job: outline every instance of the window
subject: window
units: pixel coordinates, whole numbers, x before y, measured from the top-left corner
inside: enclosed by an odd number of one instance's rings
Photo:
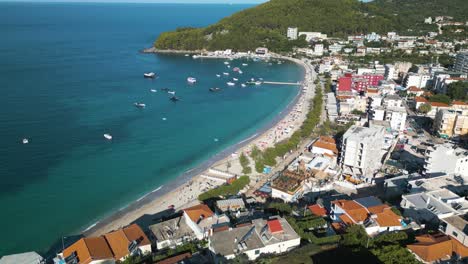
[[[452,233],[453,236],[457,237],[458,235],[454,230]]]
[[[255,250],[255,255],[259,255],[260,254],[260,250]]]

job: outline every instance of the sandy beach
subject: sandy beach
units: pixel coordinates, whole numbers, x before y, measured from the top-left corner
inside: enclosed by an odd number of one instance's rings
[[[230,163],[229,173],[241,175],[241,168],[238,159],[238,155],[243,152],[248,156],[254,145],[263,150],[291,136],[301,125],[305,119],[309,109],[310,99],[314,97],[313,80],[313,73],[310,67],[300,60],[276,56],[276,58],[287,59],[296,63],[304,68],[304,82],[302,87],[298,89],[298,94],[286,109],[272,122],[250,137],[230,147],[211,158],[198,167],[188,171],[171,183],[166,186],[156,189],[152,192],[142,197],[135,202],[91,226],[83,232],[85,236],[97,236],[125,226],[146,215],[153,215],[166,210],[172,207],[176,211],[199,203],[197,199],[198,195],[223,183],[219,181],[212,180],[202,177],[203,172],[210,168],[227,171],[225,164]],[[254,172],[251,177],[251,185],[254,185],[254,181],[265,175],[257,174],[253,168]]]

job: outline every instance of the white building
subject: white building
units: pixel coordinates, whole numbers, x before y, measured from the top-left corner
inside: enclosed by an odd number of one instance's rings
[[[180,216],[149,226],[149,230],[153,233],[153,237],[156,242],[156,248],[159,250],[170,247],[173,248],[186,242],[191,241],[197,239],[192,229],[188,226],[182,216]]]
[[[298,28],[296,27],[288,27],[287,32],[287,38],[291,40],[296,40],[298,37]]]
[[[396,95],[386,95],[383,100],[383,104],[385,107],[389,107],[398,108],[403,107],[403,100],[400,96]]]
[[[460,72],[467,73],[468,75],[468,52],[460,52],[462,53],[458,53],[456,57],[456,61],[454,66],[454,70]]]
[[[208,237],[211,231],[213,224],[229,223],[229,218],[223,215],[219,216],[213,213],[208,206],[204,204],[200,204],[189,208],[183,209],[183,215],[185,223],[192,229],[196,237],[200,240]]]
[[[291,250],[299,246],[301,240],[299,236],[285,219],[278,217],[278,218],[266,220],[262,219],[254,219],[251,224],[229,229],[224,231],[214,233],[209,239],[209,249],[216,255],[220,255],[227,259],[232,259],[241,254],[246,254],[250,260],[254,260],[262,254],[280,254]]]
[[[353,175],[359,175],[372,176],[381,166],[382,158],[384,153],[382,149],[384,145],[384,139],[385,131],[384,127],[374,127],[370,128],[366,127],[353,126],[343,135],[342,146],[342,152],[341,163],[344,173],[349,173]]]
[[[331,45],[329,45],[329,52],[333,54],[340,53],[341,51],[344,47],[344,45],[340,45],[340,44],[335,43]]]
[[[404,84],[405,87],[409,87],[414,86],[418,88],[425,88],[427,85],[427,83],[430,79],[430,75],[421,73],[422,74],[414,73],[408,73],[408,74],[405,79]]]
[[[441,189],[439,190],[402,195],[401,207],[405,209],[404,211],[405,215],[414,219],[419,222],[436,222],[440,219],[456,215],[463,214],[468,212],[468,203],[463,196],[461,197],[447,189]]]
[[[38,253],[34,252],[24,252],[26,253],[22,253],[10,255],[6,255],[0,258],[0,264],[16,264],[20,263],[29,264],[45,264],[45,259],[42,258]]]
[[[299,36],[305,35],[305,38],[307,42],[309,42],[315,39],[321,39],[319,40],[326,39],[327,39],[327,35],[319,32],[299,32],[298,35]]]
[[[314,49],[314,55],[318,56],[322,56],[324,51],[324,48],[323,44],[315,44]]]
[[[390,123],[392,130],[397,131],[401,131],[405,130],[406,125],[407,113],[405,108],[403,107],[387,107],[386,109],[385,116],[385,120],[390,122]]]
[[[463,177],[468,177],[468,150],[454,146],[450,144],[445,144],[441,145],[437,145],[433,148],[428,148],[426,152],[425,174],[428,176],[439,176],[447,174],[448,175],[459,175]]]

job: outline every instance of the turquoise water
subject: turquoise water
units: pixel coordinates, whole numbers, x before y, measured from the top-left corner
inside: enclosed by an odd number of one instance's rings
[[[186,56],[148,55],[137,53],[141,48],[150,46],[160,32],[183,26],[204,26],[248,6],[236,5],[89,4],[30,3],[0,3],[0,106],[0,202],[2,234],[0,238],[0,255],[30,250],[44,252],[62,236],[80,233],[84,228],[164,184],[231,145],[244,139],[269,122],[294,98],[298,88],[285,86],[227,87],[225,77],[218,79],[215,75],[228,70],[221,60],[194,60]],[[249,61],[249,66],[243,68],[244,74],[238,77],[243,81],[255,76],[274,81],[299,81],[302,77],[302,70],[290,62],[280,65]],[[164,92],[150,93],[150,89],[159,89],[164,87],[175,90],[182,101],[172,103]],[[160,77],[154,80],[143,79],[142,74],[147,71],[155,71]],[[146,109],[136,109],[132,104],[138,100],[147,104]],[[195,77],[200,81],[191,86],[186,83],[187,76]],[[210,87],[222,87],[221,93],[209,93]],[[110,142],[103,138],[103,133],[111,133],[114,139]],[[26,145],[21,144],[22,137],[29,137],[30,143]],[[233,66],[239,65],[244,61],[232,61]]]

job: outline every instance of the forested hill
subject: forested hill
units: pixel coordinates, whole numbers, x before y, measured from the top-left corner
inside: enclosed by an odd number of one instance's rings
[[[175,31],[162,33],[155,43],[155,48],[162,49],[197,50],[201,49],[214,50],[231,48],[235,50],[252,50],[257,47],[264,46],[276,51],[288,51],[294,46],[305,46],[305,40],[288,41],[286,37],[286,31],[289,26],[299,27],[299,31],[318,31],[333,36],[341,37],[353,34],[376,32],[385,33],[389,31],[396,31],[402,35],[417,35],[429,31],[436,31],[436,25],[427,25],[423,23],[425,17],[432,16],[451,16],[458,21],[468,21],[468,0],[377,0],[367,3],[360,2],[356,0],[270,0],[269,2],[241,11],[214,24],[205,28],[180,28]]]

